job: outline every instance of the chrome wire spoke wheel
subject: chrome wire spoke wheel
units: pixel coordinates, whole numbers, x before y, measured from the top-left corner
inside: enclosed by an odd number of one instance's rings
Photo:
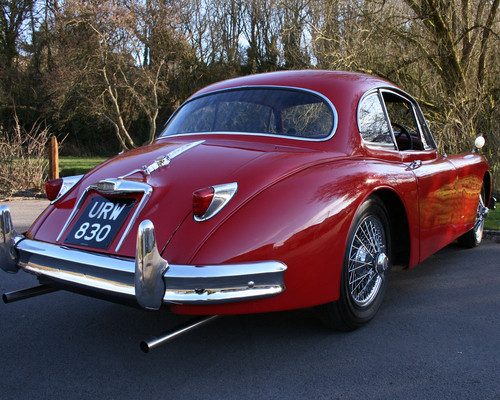
[[[384,274],[388,266],[387,249],[387,240],[384,228],[381,221],[377,217],[370,215],[361,221],[357,227],[351,242],[349,251],[348,268],[348,284],[349,292],[353,302],[359,307],[365,307],[370,305],[374,300],[379,292],[384,279]]]
[[[463,247],[468,248],[472,248],[477,246],[481,243],[483,236],[485,220],[488,214],[488,209],[485,204],[487,201],[485,186],[483,183],[479,197],[478,202],[476,217],[473,227],[467,232],[458,238],[458,244]]]
[[[356,329],[368,323],[376,314],[381,304],[388,285],[391,267],[390,257],[391,251],[391,232],[388,214],[385,205],[378,196],[373,196],[365,201],[358,209],[355,215],[346,241],[346,245],[342,267],[338,300],[321,305],[316,308],[318,315],[327,326],[344,331]]]
[[[482,239],[484,228],[485,219],[488,213],[488,209],[484,204],[483,198],[484,197],[480,196],[477,211],[477,215],[473,230],[475,237],[477,243],[481,243]]]

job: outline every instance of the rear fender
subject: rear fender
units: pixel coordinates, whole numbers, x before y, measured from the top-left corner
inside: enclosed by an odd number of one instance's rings
[[[340,276],[347,238],[353,216],[362,203],[390,173],[380,174],[379,178],[374,178],[373,170],[363,160],[355,161],[351,159],[322,164],[303,170],[276,183],[245,203],[218,225],[202,240],[197,243],[197,224],[191,219],[186,220],[167,247],[163,256],[167,259],[181,257],[180,251],[189,249],[186,243],[191,243],[192,255],[188,263],[193,264],[209,263],[214,264],[263,260],[275,260],[285,263],[288,268],[285,274],[286,292],[274,298],[242,303],[230,304],[207,308],[179,306],[174,308],[175,312],[200,314],[211,313],[215,314],[272,311],[311,306],[337,300],[339,295]]]

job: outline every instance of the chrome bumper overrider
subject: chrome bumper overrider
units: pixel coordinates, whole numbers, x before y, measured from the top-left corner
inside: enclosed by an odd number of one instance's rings
[[[284,273],[287,267],[282,262],[268,261],[215,265],[171,265],[159,255],[156,243],[154,227],[151,221],[145,220],[140,224],[137,236],[136,259],[128,259],[79,250],[29,239],[15,233],[8,206],[0,206],[1,233],[0,240],[0,267],[8,272],[16,272],[21,269],[56,282],[64,288],[82,289],[114,299],[135,299],[140,306],[146,309],[158,309],[164,304],[208,304],[248,300],[278,295],[285,290]]]

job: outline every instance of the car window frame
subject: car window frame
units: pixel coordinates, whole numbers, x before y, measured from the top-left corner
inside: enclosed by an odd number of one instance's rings
[[[162,139],[174,137],[185,136],[216,135],[259,136],[313,142],[322,142],[330,140],[336,133],[338,125],[338,114],[336,109],[331,100],[324,95],[316,91],[304,88],[291,86],[269,85],[253,85],[249,86],[241,86],[233,87],[211,91],[199,95],[195,95],[187,100],[180,106],[175,111],[167,121],[157,135],[156,139]],[[163,136],[163,133],[171,122],[185,105],[197,99],[219,93],[240,90],[249,90],[252,89],[273,89],[295,91],[306,93],[321,98],[329,107],[332,113],[333,121],[332,128],[330,134],[322,138],[315,138],[288,136],[284,135],[265,133],[241,132],[227,132],[223,131],[209,132],[201,132],[179,133]]]
[[[380,90],[377,88],[366,92],[361,98],[358,104],[357,111],[357,123],[358,129],[361,139],[365,145],[371,148],[377,149],[390,150],[398,150],[397,145],[387,112],[384,100],[383,99]],[[392,145],[384,143],[376,142],[372,142],[365,140],[363,136],[361,131],[360,116],[360,112],[363,104],[367,99],[367,98],[375,94],[377,95],[380,105],[384,114],[384,117],[389,128],[389,133],[391,137],[392,141]]]
[[[362,141],[367,147],[382,150],[395,150],[399,152],[410,152],[436,150],[437,146],[431,133],[421,109],[416,100],[411,96],[405,92],[396,88],[390,87],[382,87],[372,89],[363,94],[358,104],[357,115],[358,130]],[[421,142],[428,144],[423,150],[411,149],[407,149],[401,150],[397,143],[392,126],[390,117],[387,110],[386,102],[384,98],[384,93],[387,93],[399,97],[410,105],[419,135],[421,140],[424,139],[426,140]],[[394,147],[389,148],[387,145],[366,141],[361,134],[359,115],[362,103],[366,98],[376,92],[384,112],[385,117],[389,127]]]

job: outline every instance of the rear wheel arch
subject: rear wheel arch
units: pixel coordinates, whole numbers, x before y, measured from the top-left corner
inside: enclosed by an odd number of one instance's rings
[[[475,224],[470,230],[457,239],[459,246],[466,248],[472,248],[478,246],[481,242],[483,238],[484,226],[485,219],[487,215],[490,196],[491,184],[488,173],[486,173],[482,183],[480,194],[479,196]]]
[[[368,323],[377,313],[387,288],[391,266],[391,239],[389,217],[385,206],[380,197],[372,195],[365,199],[356,211],[348,235],[343,259],[338,300],[317,306],[316,311],[319,318],[328,327],[343,331],[356,329]]]
[[[372,193],[370,197],[375,196],[379,198],[386,208],[388,216],[390,229],[390,238],[392,246],[392,257],[391,257],[393,265],[402,265],[406,267],[409,266],[411,245],[410,240],[410,234],[407,213],[403,203],[399,196],[393,191],[389,189],[381,189],[373,193]]]
[[[410,237],[408,220],[405,207],[399,196],[393,190],[384,188],[373,192],[363,201],[356,211],[347,238],[338,300],[317,306],[316,310],[319,317],[328,327],[340,330],[350,330],[358,328],[366,324],[375,316],[385,294],[392,264],[399,264],[408,265],[410,257]],[[362,286],[363,279],[372,268],[381,277],[376,279],[377,284],[366,293],[365,289],[369,286]],[[373,246],[378,242],[380,237],[379,256],[373,257]],[[356,289],[359,285],[361,290],[358,294],[368,293],[367,298],[358,298]],[[357,285],[353,290],[352,284]]]
[[[491,197],[493,193],[492,194],[493,189],[491,172],[490,171],[486,171],[483,178],[483,186],[485,190],[485,197],[484,201],[487,203]],[[484,205],[488,206],[488,203]]]

